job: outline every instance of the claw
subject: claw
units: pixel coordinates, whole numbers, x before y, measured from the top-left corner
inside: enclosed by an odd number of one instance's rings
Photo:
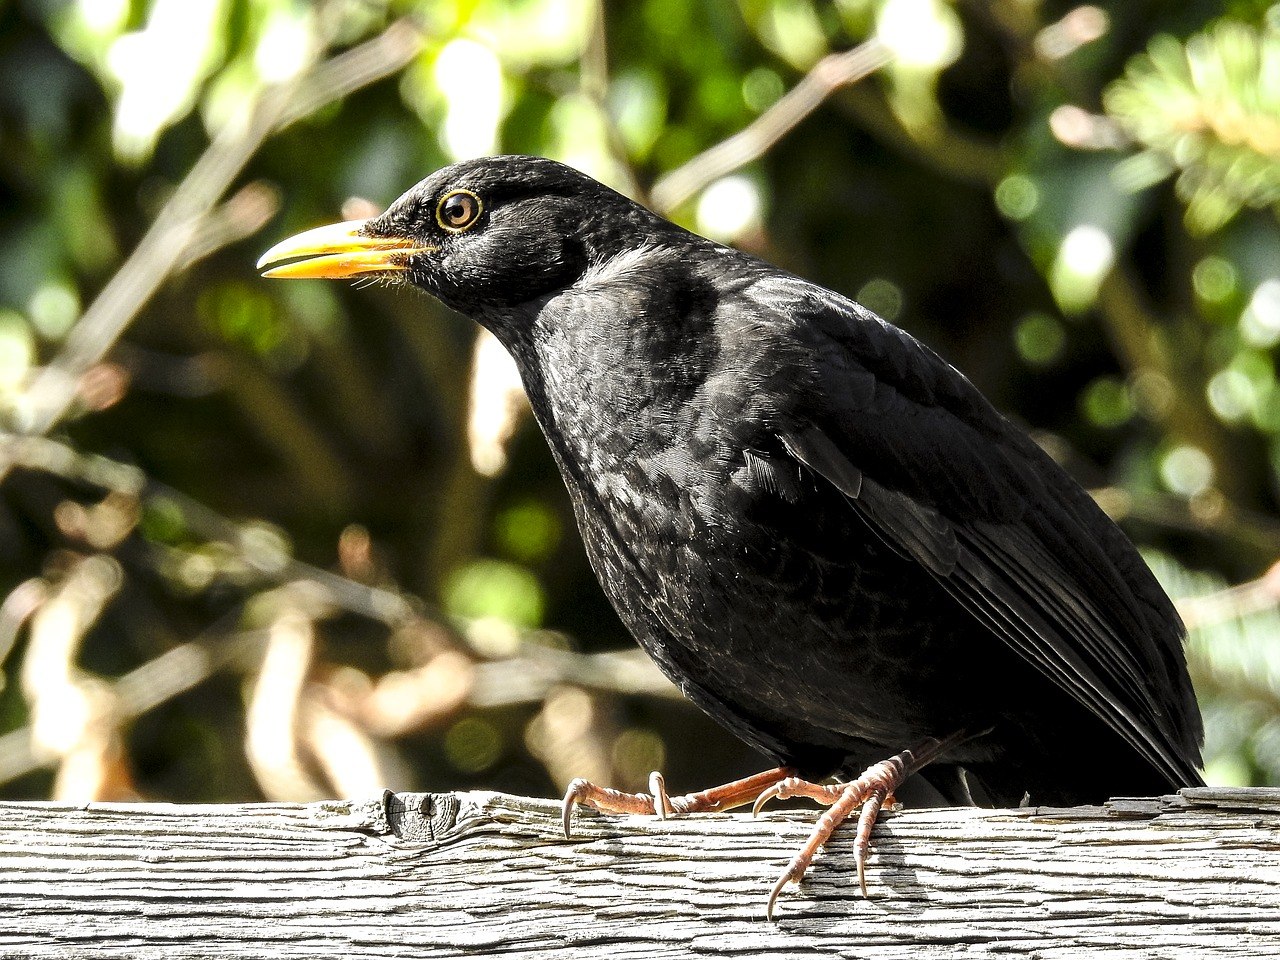
[[[665,787],[665,780],[661,772],[656,770],[651,772],[649,779],[650,794],[653,799],[654,814],[661,820],[666,820],[668,815],[672,810],[670,800]]]
[[[861,892],[864,899],[868,897],[866,881],[866,867],[871,845],[871,833],[880,811],[892,795],[882,786],[873,789],[863,804],[860,811],[854,848],[855,860]]]
[[[582,796],[590,787],[589,781],[579,778],[574,780],[569,784],[562,802],[562,823],[565,839],[571,839],[571,816],[574,808]]]
[[[752,813],[753,817],[758,816],[761,811],[770,800],[775,799],[781,795],[780,784],[776,784],[761,792],[753,804],[752,809]]]
[[[781,875],[774,885],[769,896],[766,909],[766,919],[772,922],[775,905],[780,894],[786,885],[793,880],[791,868],[787,868]]]

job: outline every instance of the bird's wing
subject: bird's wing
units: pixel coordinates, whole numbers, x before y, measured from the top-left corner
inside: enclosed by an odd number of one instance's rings
[[[1073,480],[1021,431],[996,412],[966,378],[918,341],[852,302],[809,284],[790,279],[763,281],[753,293],[759,304],[786,316],[785,327],[803,351],[807,390],[780,438],[791,455],[841,490],[859,515],[895,550],[919,562],[952,596],[1010,646],[1117,731],[1175,785],[1199,783],[1200,719],[1185,671],[1182,624],[1166,595],[1127,539]]]

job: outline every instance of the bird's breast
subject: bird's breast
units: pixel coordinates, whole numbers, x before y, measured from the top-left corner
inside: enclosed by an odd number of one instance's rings
[[[607,403],[556,405],[538,397],[534,405],[569,490],[587,554],[607,596],[634,637],[693,701],[766,753],[786,762],[807,755],[854,750],[853,744],[882,744],[896,748],[954,720],[933,716],[943,687],[964,674],[965,647],[956,638],[973,630],[970,616],[960,612],[922,568],[894,553],[872,534],[837,489],[806,470],[764,426],[770,419],[745,408],[734,419],[712,413],[718,405],[699,405],[700,414],[649,403],[618,417]],[[930,681],[911,669],[915,656],[931,663]]]

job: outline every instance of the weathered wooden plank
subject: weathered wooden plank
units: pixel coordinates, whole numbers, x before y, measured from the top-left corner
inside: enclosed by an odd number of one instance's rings
[[[847,834],[834,841],[805,886],[784,893],[777,924],[762,918],[768,888],[813,821],[806,812],[705,816],[666,821],[582,814],[571,842],[559,835],[556,803],[494,794],[401,794],[360,802],[223,806],[0,803],[0,956],[31,958],[295,958],[452,957],[503,954],[529,958],[802,957],[1162,957],[1255,957],[1280,955],[1280,790],[1194,790],[1176,797],[1116,801],[1104,807],[1007,811],[927,810],[887,815],[876,833],[869,901],[859,898]]]

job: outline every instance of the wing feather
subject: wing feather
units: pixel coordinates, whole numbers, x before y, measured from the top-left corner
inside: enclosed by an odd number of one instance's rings
[[[960,604],[1022,656],[1107,723],[1175,785],[1199,783],[1200,717],[1185,669],[1182,622],[1132,545],[1075,482],[1021,431],[996,412],[966,378],[913,338],[842,297],[788,278],[766,293],[766,302],[789,301],[790,329],[811,360],[806,407],[793,411],[794,423],[778,432],[783,445],[796,460],[843,492],[853,508],[889,546],[920,563]]]

